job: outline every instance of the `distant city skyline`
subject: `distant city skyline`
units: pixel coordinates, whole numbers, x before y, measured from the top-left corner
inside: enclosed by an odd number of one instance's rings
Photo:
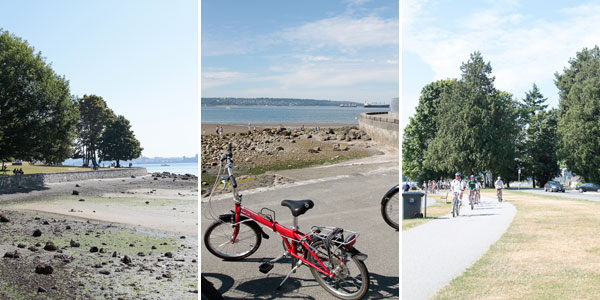
[[[70,82],[71,94],[79,96],[94,94],[102,97],[116,114],[124,115],[131,123],[132,129],[144,148],[142,155],[151,157],[160,156],[192,156],[197,153],[198,129],[198,15],[197,2],[192,0],[176,1],[145,1],[139,0],[121,1],[111,0],[96,2],[68,0],[60,1],[35,1],[5,1],[0,12],[0,27],[25,40],[45,57],[46,61],[58,75],[63,76]]]
[[[249,98],[258,97],[320,99],[361,102],[367,101],[388,102],[398,96],[399,84],[399,20],[399,1],[313,1],[238,1],[233,9],[231,3],[221,1],[202,1],[202,33],[202,68],[201,73],[202,97],[238,97]]]

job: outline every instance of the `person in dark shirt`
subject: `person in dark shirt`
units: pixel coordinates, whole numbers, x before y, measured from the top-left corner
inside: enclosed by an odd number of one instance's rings
[[[404,187],[403,185],[403,190],[404,192],[408,192],[410,189],[410,187],[408,183],[409,182],[405,182]]]

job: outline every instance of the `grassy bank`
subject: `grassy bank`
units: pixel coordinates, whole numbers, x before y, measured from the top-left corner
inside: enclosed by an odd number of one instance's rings
[[[441,192],[437,194],[428,194],[428,198],[434,198],[437,203],[433,205],[427,207],[427,218],[402,219],[402,230],[406,230],[425,223],[443,216],[448,214],[451,209],[451,204],[446,204],[442,197],[446,196],[446,192]]]
[[[506,233],[472,266],[436,294],[433,299],[596,299],[600,293],[600,203],[589,201],[576,201],[568,199],[529,194],[521,192],[504,191],[504,199],[517,207],[517,213]],[[495,193],[485,191],[484,196],[493,197]]]
[[[7,169],[6,173],[0,172],[0,174],[7,175],[13,175],[13,169],[22,169],[25,175],[26,174],[48,173],[69,172],[85,171],[89,171],[92,169],[88,168],[71,166],[59,166],[37,165],[29,165],[27,162],[22,165],[14,165],[16,166],[6,165]]]

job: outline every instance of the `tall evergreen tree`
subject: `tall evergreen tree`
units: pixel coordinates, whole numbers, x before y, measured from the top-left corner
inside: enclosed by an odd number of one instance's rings
[[[555,83],[559,91],[560,98],[558,127],[559,145],[558,149],[559,159],[565,162],[568,168],[575,173],[581,176],[587,181],[600,183],[600,58],[600,48],[596,46],[591,49],[585,48],[576,54],[575,58],[569,59],[569,66],[563,69],[563,74],[555,73]]]
[[[425,156],[424,166],[450,175],[457,171],[467,174],[476,174],[490,172],[495,175],[512,178],[512,172],[516,171],[516,163],[515,159],[518,128],[515,120],[518,113],[516,102],[512,100],[509,93],[498,91],[493,84],[495,78],[491,75],[492,69],[490,63],[485,63],[479,51],[471,54],[469,61],[461,65],[462,77],[451,89],[442,92],[436,120],[437,132],[426,151]]]
[[[430,143],[434,138],[437,131],[436,118],[441,95],[443,91],[451,89],[457,80],[453,79],[451,80],[441,80],[428,84],[422,89],[415,115],[410,120],[404,131],[403,136],[402,166],[403,174],[409,178],[420,182],[421,181],[437,178],[445,174],[437,172],[430,168],[426,168],[423,164],[424,154]]]

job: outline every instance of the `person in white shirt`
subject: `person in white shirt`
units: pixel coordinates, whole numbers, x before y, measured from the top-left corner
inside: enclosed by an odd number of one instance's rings
[[[501,202],[502,200],[502,192],[503,184],[504,184],[500,177],[498,177],[497,181],[495,182],[495,186],[497,193],[497,197],[498,195]]]
[[[465,186],[465,182],[462,180],[460,171],[455,174],[455,178],[451,183],[451,189],[453,193],[458,193],[460,202],[460,205],[462,205],[462,199],[463,193]]]

